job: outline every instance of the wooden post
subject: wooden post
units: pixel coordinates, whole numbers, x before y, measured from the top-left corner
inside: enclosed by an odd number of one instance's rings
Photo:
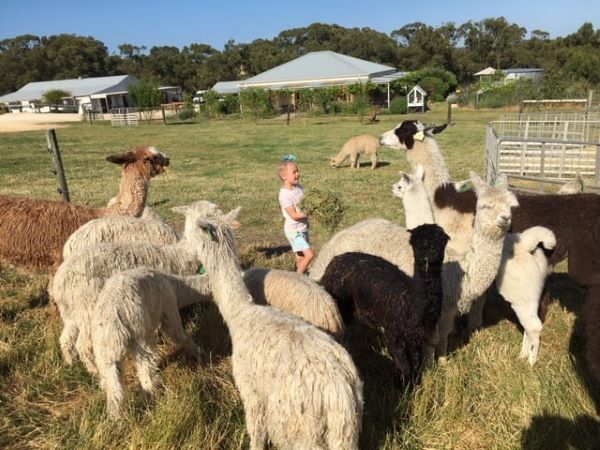
[[[55,174],[57,175],[60,187],[56,190],[63,196],[63,201],[70,202],[69,194],[65,175],[62,162],[59,145],[58,144],[54,128],[46,131],[47,149],[52,155],[53,159],[55,168]]]
[[[447,119],[446,123],[450,125],[452,124],[451,120],[452,110],[452,104],[449,102],[448,101],[447,108]]]
[[[290,121],[291,105],[288,104],[286,108],[287,110],[286,125],[289,125]]]
[[[164,125],[168,125],[167,124],[165,112],[165,108],[163,104],[161,108],[162,113],[162,117],[163,119]]]

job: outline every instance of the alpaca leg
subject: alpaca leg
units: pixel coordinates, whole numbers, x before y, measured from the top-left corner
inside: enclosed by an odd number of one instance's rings
[[[165,312],[163,317],[162,326],[162,330],[171,340],[182,348],[183,348],[186,354],[200,362],[201,358],[201,352],[199,347],[195,343],[189,334],[184,330],[181,322],[181,318],[177,310],[173,309]]]
[[[377,167],[378,159],[378,155],[376,154],[373,155],[372,154],[370,158],[372,166],[371,168],[374,169]]]
[[[133,352],[135,364],[138,374],[138,379],[142,388],[147,394],[152,395],[154,394],[160,382],[160,378],[158,374],[159,359],[155,351],[155,345],[150,346],[146,343],[136,345],[136,346]]]
[[[84,364],[86,368],[90,374],[96,374],[97,370],[94,357],[92,344],[90,331],[88,325],[83,325],[80,330],[75,346],[80,359]]]
[[[71,321],[65,321],[61,335],[59,340],[60,344],[61,351],[64,359],[68,365],[72,365],[77,358],[77,352],[75,348],[75,345],[78,338],[79,331],[76,325]]]
[[[438,341],[436,350],[438,358],[443,358],[447,355],[448,347],[448,337],[453,329],[454,321],[454,315],[453,310],[449,312],[443,312],[438,322]]]
[[[528,359],[528,363],[532,365],[537,361],[539,352],[540,342],[540,337],[543,325],[537,314],[538,304],[537,302],[532,302],[531,304],[514,307],[513,308],[520,322],[524,329],[524,334],[522,347],[520,357]]]
[[[352,155],[351,158],[351,167],[354,168],[359,169],[360,165],[359,167],[358,155]]]
[[[120,363],[116,361],[108,362],[104,363],[98,363],[98,370],[100,378],[100,383],[106,394],[106,406],[108,415],[113,419],[118,419],[121,415],[123,410],[123,406],[125,398],[120,375],[121,371]]]
[[[264,450],[264,447],[267,440],[267,433],[265,421],[265,409],[263,404],[254,399],[243,403],[245,404],[245,416],[248,433],[250,437],[250,450]]]

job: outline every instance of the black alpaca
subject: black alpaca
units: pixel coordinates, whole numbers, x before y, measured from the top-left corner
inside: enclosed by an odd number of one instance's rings
[[[321,284],[335,298],[345,323],[350,323],[355,319],[374,329],[383,329],[383,340],[396,366],[400,379],[404,382],[417,381],[423,368],[425,346],[431,338],[441,313],[443,298],[441,272],[446,244],[448,240],[446,233],[437,225],[424,224],[411,231],[410,243],[414,254],[414,274],[412,278],[387,261],[379,257],[357,252],[344,253],[332,259],[321,280]]]

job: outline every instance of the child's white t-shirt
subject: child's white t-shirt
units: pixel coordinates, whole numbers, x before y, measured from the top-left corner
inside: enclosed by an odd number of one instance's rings
[[[304,196],[302,185],[298,184],[291,190],[287,189],[283,186],[280,190],[279,197],[279,201],[284,219],[285,217],[284,229],[302,232],[308,230],[308,225],[307,221],[297,221],[291,218],[285,209],[292,206],[298,211],[300,211],[300,204]]]

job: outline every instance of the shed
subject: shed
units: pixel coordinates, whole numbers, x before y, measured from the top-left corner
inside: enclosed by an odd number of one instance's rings
[[[411,112],[412,107],[412,111],[416,111],[421,110],[421,112],[425,112],[426,104],[426,99],[427,95],[426,91],[417,84],[408,92],[407,97],[407,112]]]

